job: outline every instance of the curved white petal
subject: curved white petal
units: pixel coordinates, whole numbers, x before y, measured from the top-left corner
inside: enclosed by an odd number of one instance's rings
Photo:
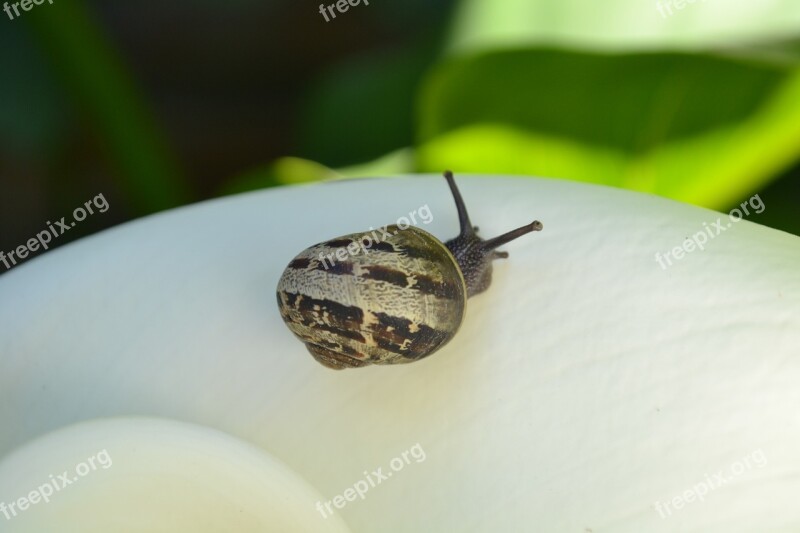
[[[426,453],[340,511],[353,531],[726,531],[797,531],[800,522],[793,500],[799,491],[800,397],[800,238],[741,220],[664,270],[654,259],[725,215],[642,194],[561,181],[457,176],[473,220],[487,237],[539,218],[545,230],[507,245],[511,258],[497,264],[491,290],[471,300],[463,329],[447,347],[424,361],[399,367],[331,371],[317,364],[280,321],[273,290],[283,268],[299,250],[324,239],[390,223],[428,203],[435,221],[424,228],[445,239],[457,232],[455,209],[443,178],[351,181],[266,191],[202,203],[131,223],[55,251],[0,278],[0,391],[0,453],[55,427],[93,417],[124,414],[156,415],[203,423],[255,443],[282,460],[331,499],[417,444]],[[748,456],[752,467],[663,519],[654,508]],[[760,449],[767,464],[753,463]]]
[[[0,510],[0,529],[7,533],[40,533],[52,531],[83,533],[135,533],[215,532],[228,531],[262,533],[347,533],[347,529],[338,517],[309,514],[321,497],[284,465],[258,448],[211,429],[184,423],[144,418],[115,418],[81,423],[46,435],[0,461],[0,501],[9,503]]]

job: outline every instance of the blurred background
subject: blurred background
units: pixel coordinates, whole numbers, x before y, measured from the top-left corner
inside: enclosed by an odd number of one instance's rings
[[[176,206],[247,190],[334,178],[443,171],[541,176],[595,183],[652,193],[725,212],[758,193],[767,209],[749,220],[800,235],[800,3],[795,0],[377,0],[362,1],[326,21],[318,2],[234,0],[223,4],[206,0],[116,2],[52,0],[14,17],[0,11],[0,251],[8,252],[101,193],[111,205],[106,213],[92,215],[53,243],[59,245],[119,223]]]

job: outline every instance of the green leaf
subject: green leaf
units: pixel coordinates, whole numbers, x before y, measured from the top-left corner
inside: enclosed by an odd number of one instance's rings
[[[568,139],[543,136],[500,125],[481,124],[462,128],[436,138],[419,149],[417,155],[421,171],[437,172],[450,168],[457,172],[484,173],[492,170],[500,174],[567,177],[572,180],[611,185],[621,185],[620,179],[625,167],[626,159],[624,153],[610,149],[582,144]]]
[[[372,177],[384,175],[398,175],[411,173],[415,171],[416,167],[416,158],[414,150],[410,148],[404,148],[392,152],[383,156],[368,162],[337,169],[340,174],[349,178],[364,177]]]
[[[280,158],[266,166],[254,169],[231,180],[222,190],[220,194],[234,194],[281,185],[287,185],[330,180],[405,174],[413,172],[415,159],[414,150],[406,148],[395,151],[369,162],[337,169],[332,169],[319,163],[306,159],[294,157],[286,157]]]
[[[421,98],[419,168],[424,171],[438,171],[447,166],[459,171],[544,175],[606,184],[650,192],[710,207],[724,206],[768,180],[800,158],[800,70],[792,63],[716,56],[709,54],[655,53],[606,55],[548,49],[530,49],[490,53],[456,59],[443,65],[429,80]]]
[[[319,163],[305,159],[294,157],[282,157],[263,167],[257,168],[243,174],[231,180],[222,190],[220,194],[234,194],[281,185],[289,185],[334,179],[342,177],[339,173]]]

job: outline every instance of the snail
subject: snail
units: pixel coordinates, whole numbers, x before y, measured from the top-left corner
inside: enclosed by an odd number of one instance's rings
[[[313,357],[324,366],[334,369],[414,362],[432,354],[453,338],[464,319],[467,299],[486,290],[491,283],[493,259],[508,258],[508,254],[495,249],[527,233],[542,230],[542,224],[537,221],[486,241],[477,235],[478,228],[472,226],[464,203],[451,171],[445,171],[445,176],[455,201],[460,225],[460,235],[444,243],[429,233],[415,226],[390,225],[382,229],[384,241],[375,232],[342,236],[307,248],[292,260],[282,274],[277,287],[277,299],[281,316],[293,334],[303,342]]]

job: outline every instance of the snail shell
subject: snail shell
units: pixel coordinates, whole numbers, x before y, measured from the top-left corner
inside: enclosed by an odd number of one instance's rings
[[[372,363],[391,364],[411,362],[433,353],[449,341],[459,329],[465,313],[467,294],[465,282],[455,259],[445,245],[428,232],[415,227],[400,230],[395,224],[385,229],[393,236],[363,253],[348,256],[346,260],[328,264],[319,259],[360,241],[362,234],[352,234],[321,243],[304,250],[285,269],[278,286],[278,301],[281,315],[291,331],[305,343],[311,353],[320,363],[333,368],[356,367]]]

